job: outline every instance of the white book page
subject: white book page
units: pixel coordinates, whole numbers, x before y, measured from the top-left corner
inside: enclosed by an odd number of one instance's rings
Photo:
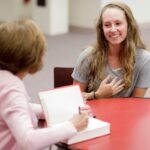
[[[45,116],[46,114],[46,119],[49,126],[52,125],[65,121],[69,120],[73,115],[79,112],[79,106],[84,106],[84,103],[82,95],[80,89],[78,85],[74,85],[72,86],[68,86],[60,88],[52,89],[53,90],[39,92],[39,97],[44,110]]]

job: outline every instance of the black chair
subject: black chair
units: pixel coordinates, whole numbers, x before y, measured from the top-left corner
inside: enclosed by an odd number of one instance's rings
[[[71,67],[54,67],[54,88],[68,85],[72,85],[73,84],[73,80],[71,76],[72,72],[73,72],[73,68]]]

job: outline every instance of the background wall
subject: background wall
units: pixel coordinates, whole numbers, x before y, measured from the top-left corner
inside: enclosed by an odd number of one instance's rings
[[[80,27],[93,28],[95,24],[95,22],[100,11],[100,8],[107,3],[114,0],[70,0],[70,25],[76,26]],[[133,13],[136,18],[136,19],[139,24],[143,24],[148,23],[150,22],[150,15],[148,15],[150,12],[150,7],[149,9],[150,3],[150,1],[144,0],[140,1],[142,0],[136,1],[138,0],[117,0],[123,2],[124,2],[129,5],[132,10]]]
[[[70,1],[69,7],[70,5],[69,10],[69,25],[73,26],[89,28],[94,28],[96,23],[97,18],[100,11],[100,7],[101,5],[100,0],[70,0],[69,3]]]
[[[27,3],[23,3],[25,2],[22,0],[0,0],[0,21],[4,21],[16,19],[21,18],[32,18],[32,5],[31,1]]]
[[[74,67],[77,58],[83,49],[89,45],[95,42],[95,34],[93,30],[81,30],[78,28],[74,28],[74,30],[70,30],[67,34],[61,34],[56,36],[52,36],[46,35],[46,39],[48,44],[48,50],[45,57],[44,62],[45,60],[45,65],[42,70],[33,76],[28,75],[25,79],[25,83],[27,87],[29,93],[32,99],[36,99],[38,92],[44,89],[53,88],[53,68],[56,66],[61,66]],[[69,4],[68,13],[68,25],[79,27],[88,28],[94,29],[93,28],[101,7],[110,0],[68,0]],[[50,11],[46,9],[48,11],[44,13],[40,12],[42,8],[38,10],[34,10],[33,5],[37,0],[30,0],[30,2],[25,4],[22,0],[0,0],[0,21],[5,21],[24,17],[33,18],[33,11],[36,11],[39,23],[41,23],[44,32],[49,26],[48,21],[50,15]],[[150,10],[148,7],[150,2],[146,0],[139,1],[133,0],[122,0],[130,5],[136,18],[140,24],[145,24],[150,23],[150,16],[149,14]],[[150,29],[149,28],[142,30],[143,35],[146,42],[150,48]],[[63,0],[46,0],[48,5],[46,8],[50,6],[54,6],[51,2],[56,3]],[[53,18],[58,17],[57,9],[59,13],[61,9],[60,4],[57,8],[56,5],[55,4],[56,11],[53,14]],[[46,19],[46,24],[42,19]],[[65,20],[60,20],[61,24]]]
[[[150,12],[150,6],[149,8],[150,4],[150,1],[146,0],[138,0],[140,1],[132,0],[117,0],[123,2],[129,5],[138,23],[139,22],[141,24],[150,22],[150,15],[148,15]],[[102,6],[111,1],[114,1],[112,0],[101,0],[101,6]]]
[[[113,0],[68,0],[68,6],[63,6],[63,4],[62,3],[60,8],[60,1],[58,0],[46,0],[48,7],[43,8],[46,10],[38,10],[38,8],[34,9],[34,5],[36,1],[37,0],[30,0],[27,4],[26,2],[25,4],[23,0],[0,0],[0,21],[4,21],[13,19],[26,17],[30,18],[34,18],[36,13],[37,17],[38,22],[43,29],[44,32],[48,32],[50,27],[52,22],[49,23],[50,18],[59,21],[63,24],[67,24],[69,26],[74,26],[88,28],[94,28],[95,26],[96,20],[102,6]],[[150,15],[148,15],[150,12],[149,5],[150,7],[150,1],[146,0],[139,1],[135,0],[119,0],[126,3],[127,3],[131,8],[139,24],[143,24],[148,23],[150,22]],[[69,19],[60,19],[64,16],[58,15],[62,10],[63,8],[68,9],[65,11],[69,13],[65,17]],[[55,13],[49,12],[51,11],[46,9],[56,10],[53,12]],[[64,0],[63,0],[65,4],[67,2]],[[47,24],[46,25],[45,20],[47,20]],[[57,4],[58,7],[56,7]],[[54,4],[55,1],[55,5]]]
[[[68,8],[69,0],[49,0],[45,1],[46,6],[38,6],[37,4],[37,0],[32,0],[32,4],[33,8],[32,11],[32,16],[33,20],[37,22],[45,34],[54,35],[59,34],[66,33],[69,31],[68,14],[69,16]]]

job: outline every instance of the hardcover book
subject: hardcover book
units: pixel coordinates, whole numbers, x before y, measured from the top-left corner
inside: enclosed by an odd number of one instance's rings
[[[68,121],[73,115],[79,113],[79,107],[83,107],[84,106],[84,102],[80,89],[78,85],[70,85],[72,86],[67,86],[39,92],[39,97],[41,104],[42,105],[46,120],[48,126],[52,126],[56,124],[60,123],[64,121]],[[93,138],[105,135],[110,133],[110,123],[108,123],[98,119],[90,117],[88,127],[82,131],[79,132],[74,136],[66,141],[64,142],[68,144],[73,144],[79,142]]]

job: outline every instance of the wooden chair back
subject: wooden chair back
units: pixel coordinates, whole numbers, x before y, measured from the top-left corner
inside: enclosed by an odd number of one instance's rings
[[[73,68],[69,67],[54,67],[54,88],[68,85],[72,85],[73,84],[73,80],[71,76],[72,72],[73,72]]]

